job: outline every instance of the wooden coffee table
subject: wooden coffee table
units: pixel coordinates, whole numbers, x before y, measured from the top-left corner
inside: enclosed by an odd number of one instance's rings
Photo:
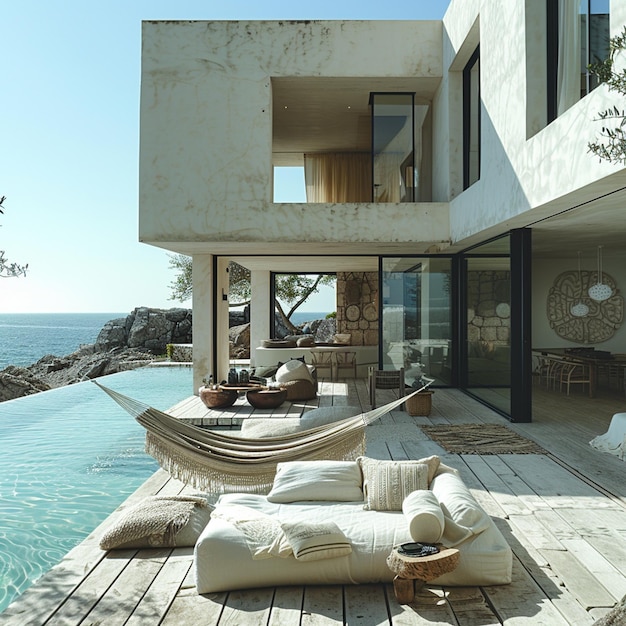
[[[413,601],[415,590],[421,589],[425,583],[433,580],[455,569],[458,564],[460,554],[458,549],[445,547],[439,544],[438,546],[440,551],[436,554],[420,557],[410,556],[401,554],[395,546],[387,560],[387,565],[396,575],[393,581],[394,593],[398,602],[402,604],[407,604]]]

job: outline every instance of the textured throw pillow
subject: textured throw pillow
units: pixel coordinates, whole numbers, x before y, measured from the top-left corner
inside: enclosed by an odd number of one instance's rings
[[[147,548],[193,546],[209,521],[213,507],[203,496],[150,496],[131,508],[106,530],[100,541],[100,548],[104,550],[131,548]]]
[[[363,489],[365,497],[364,509],[384,511],[389,510],[402,510],[402,503],[407,495],[413,491],[420,489],[428,489],[430,478],[435,472],[439,464],[439,458],[435,457],[414,461],[397,461],[377,460],[366,457],[359,457],[357,461],[363,474]]]
[[[445,521],[443,511],[436,496],[432,491],[426,490],[417,490],[409,494],[404,500],[402,504],[402,510],[407,522],[410,534],[413,540],[417,542],[434,543],[440,542],[445,528]]]
[[[276,373],[275,378],[277,382],[287,382],[295,380],[307,380],[313,383],[313,379],[305,363],[297,359],[293,359],[281,365]]]
[[[255,368],[252,372],[250,376],[255,376],[261,378],[270,378],[274,376],[278,370],[278,366],[263,366]]]
[[[267,497],[268,502],[283,503],[302,501],[362,501],[363,497],[361,472],[356,462],[352,461],[339,461],[322,460],[318,461],[298,461],[278,463],[273,486]]]
[[[360,415],[362,412],[360,407],[354,406],[334,406],[332,407],[323,407],[305,412],[300,419],[300,424],[303,429],[308,429],[329,424],[341,420]]]
[[[333,522],[309,524],[305,522],[284,522],[281,526],[296,559],[302,561],[311,561],[339,557],[349,555],[352,551],[351,544],[338,526]]]

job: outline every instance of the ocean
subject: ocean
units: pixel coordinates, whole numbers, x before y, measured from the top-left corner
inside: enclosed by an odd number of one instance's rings
[[[9,365],[24,366],[30,365],[46,355],[65,356],[77,350],[81,345],[94,343],[100,331],[107,322],[113,319],[126,317],[129,313],[49,313],[15,314],[0,313],[0,371]]]
[[[46,355],[65,356],[77,350],[81,345],[94,343],[100,331],[109,320],[120,318],[125,318],[129,313],[52,313],[14,314],[0,313],[0,371],[9,365],[24,366],[31,365]],[[316,312],[295,312],[292,316],[292,322],[296,325],[313,320],[325,318],[326,313]]]
[[[328,313],[326,312],[300,312],[296,311],[291,317],[291,321],[296,327],[303,323],[320,319],[324,319]]]

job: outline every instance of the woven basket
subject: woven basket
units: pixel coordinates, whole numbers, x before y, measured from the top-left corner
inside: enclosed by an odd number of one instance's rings
[[[407,412],[412,416],[429,416],[432,408],[432,396],[434,392],[426,390],[419,393],[407,399],[405,403]]]

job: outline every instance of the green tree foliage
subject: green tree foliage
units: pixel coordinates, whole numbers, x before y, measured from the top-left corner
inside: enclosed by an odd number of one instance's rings
[[[5,256],[5,251],[0,249],[0,278],[10,278],[14,277],[25,276],[28,268],[28,264],[22,265],[9,261]],[[4,195],[0,199],[0,214],[4,214],[4,209],[3,204],[6,198]]]
[[[305,301],[323,285],[334,285],[335,276],[331,275],[316,275],[278,274],[275,278],[275,306],[285,326],[292,332],[296,329],[290,321],[291,316]],[[170,283],[171,293],[170,299],[182,302],[189,300],[192,294],[192,260],[189,256],[179,254],[170,256],[170,267],[178,271],[174,281]],[[250,271],[238,263],[230,262],[228,267],[229,275],[229,307],[240,307],[249,304],[251,295]]]
[[[596,121],[604,122],[600,134],[600,140],[588,144],[589,151],[596,155],[602,160],[606,160],[615,163],[626,163],[626,111],[614,106],[600,113]],[[621,34],[610,39],[610,56],[604,61],[589,65],[590,71],[598,76],[599,80],[607,85],[608,89],[626,96],[626,67],[619,71],[615,71],[615,57],[621,51],[626,50],[626,26]]]
[[[177,300],[180,302],[185,302],[191,298],[192,292],[192,266],[191,257],[181,254],[168,255],[170,258],[169,263],[169,267],[177,271],[175,278],[170,284],[171,294],[169,300]]]

